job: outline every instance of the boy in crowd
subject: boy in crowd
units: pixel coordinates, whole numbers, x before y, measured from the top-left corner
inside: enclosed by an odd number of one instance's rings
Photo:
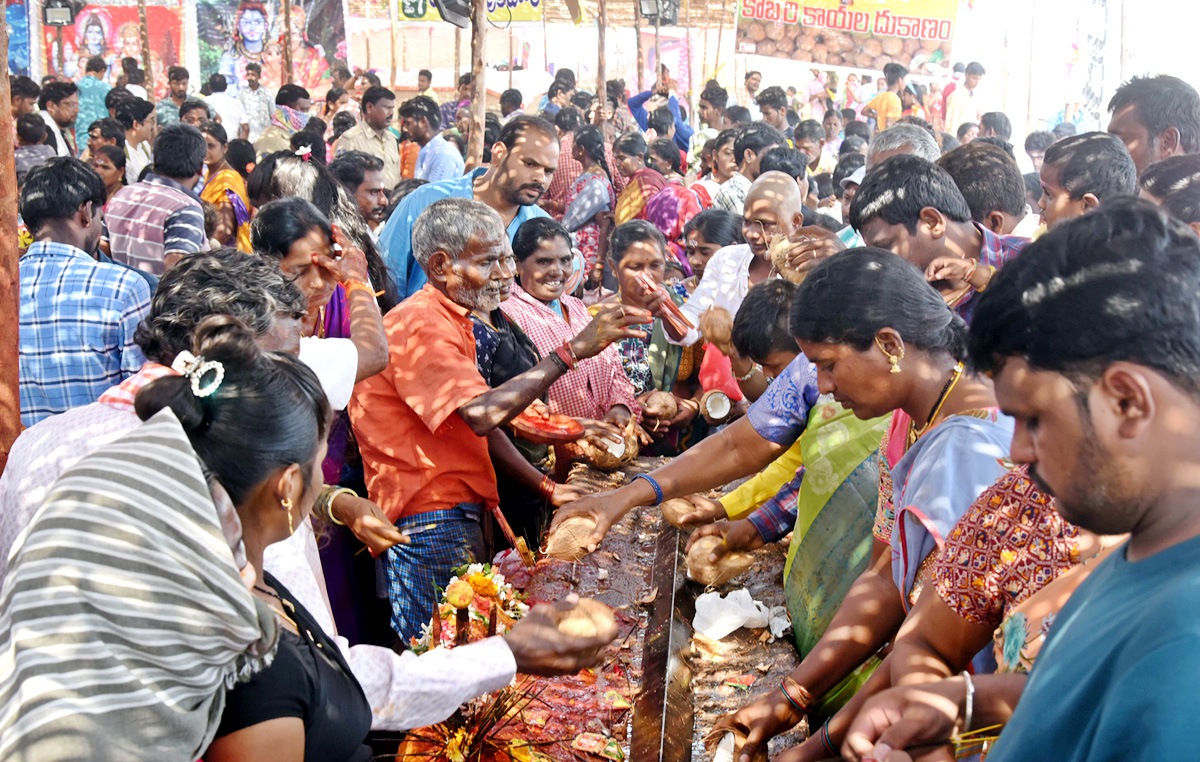
[[[1038,215],[1033,214],[1025,202],[1025,190],[1024,181],[1016,164],[1003,150],[995,146],[976,141],[966,146],[960,146],[943,155],[936,163],[950,174],[970,208],[972,220],[997,235],[1015,234],[1028,239],[1039,224]]]
[[[20,116],[16,121],[17,144],[14,161],[17,185],[23,185],[25,177],[30,170],[57,155],[53,147],[44,143],[48,129],[42,119],[35,113],[27,113]]]
[[[1039,204],[1045,225],[1050,229],[1060,221],[1077,217],[1095,208],[1112,197],[1137,194],[1137,171],[1133,158],[1119,138],[1107,133],[1091,132],[1064,139],[1047,148],[1040,174],[1043,192]]]
[[[1026,138],[1024,144],[1024,150],[1029,157],[1035,172],[1039,172],[1043,162],[1046,149],[1055,142],[1054,136],[1047,132],[1043,131],[1038,131],[1029,134]]]
[[[903,108],[899,93],[906,85],[906,78],[909,72],[905,67],[895,63],[889,63],[884,68],[883,73],[886,80],[886,89],[881,91],[863,107],[862,112],[864,117],[876,119],[876,128],[880,131],[885,130],[893,124],[902,116]]]

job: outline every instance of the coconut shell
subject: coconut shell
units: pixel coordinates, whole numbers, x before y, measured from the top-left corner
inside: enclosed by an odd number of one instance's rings
[[[682,517],[694,511],[694,506],[690,501],[684,498],[674,498],[664,502],[661,506],[662,516],[670,525],[680,528],[684,528],[687,526],[681,521]]]
[[[862,47],[864,52],[868,53],[873,57],[881,55],[883,52],[883,46],[880,39],[872,37],[864,41]]]
[[[812,58],[811,52],[798,47],[791,53],[791,59],[798,62],[805,62],[803,63],[811,62]]]
[[[886,37],[881,39],[882,52],[888,55],[897,56],[904,52],[904,41],[896,37]]]
[[[828,53],[828,47],[822,43],[817,43],[812,50],[812,54],[813,62],[823,64],[827,63]]]
[[[718,306],[714,306],[705,311],[701,316],[699,322],[699,330],[706,341],[718,347],[728,347],[731,343],[733,317],[727,309]]]
[[[562,619],[557,623],[557,629],[564,634],[576,637],[589,639],[594,638],[604,632],[611,632],[617,627],[613,611],[606,605],[594,599],[586,598],[578,601],[575,607]]]
[[[707,535],[695,541],[687,555],[688,576],[706,586],[719,586],[748,570],[754,563],[753,558],[750,554],[738,551],[724,553],[715,564],[709,562],[708,558],[715,548],[723,544],[723,538]]]
[[[568,561],[578,561],[588,554],[587,542],[596,528],[596,522],[588,516],[575,516],[564,520],[547,538],[544,552],[545,556],[559,560]]]
[[[776,45],[774,41],[769,40],[765,40],[757,44],[756,54],[766,56],[774,56],[776,53]]]
[[[788,256],[791,247],[789,239],[785,236],[779,235],[772,240],[769,246],[769,252],[773,266],[782,277],[791,282],[798,284],[803,281],[807,273],[791,268],[788,264]]]
[[[826,64],[830,65],[839,66],[844,64],[845,60],[841,53],[830,53],[827,58]]]
[[[760,42],[766,38],[766,28],[760,23],[756,22],[750,24],[747,28],[747,36],[752,40],[756,42]]]
[[[662,421],[669,421],[675,418],[679,411],[678,404],[673,394],[668,392],[656,391],[648,396],[643,406],[643,412]]]
[[[732,401],[724,391],[714,389],[707,391],[700,399],[700,413],[710,425],[718,425],[725,422],[731,415],[733,408]],[[722,399],[724,403],[724,415],[720,414],[720,406]],[[709,408],[716,408],[714,411]]]

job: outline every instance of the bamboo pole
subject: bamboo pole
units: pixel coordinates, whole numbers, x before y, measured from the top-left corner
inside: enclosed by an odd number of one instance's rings
[[[598,56],[597,87],[596,91],[598,107],[602,111],[606,106],[606,31],[607,21],[606,0],[598,0]]]
[[[662,5],[661,0],[657,0],[657,13],[654,20],[654,31],[655,35],[654,40],[655,76],[656,83],[662,77],[661,44],[660,34]]]
[[[485,115],[486,109],[485,64],[485,52],[487,21],[487,0],[473,0],[473,10],[471,31],[472,97],[471,101],[470,132],[468,144],[468,166],[481,166],[483,157]]]
[[[0,474],[4,469],[11,447],[21,429],[18,385],[19,277],[17,219],[18,213],[17,194],[13,192],[0,193]],[[14,157],[14,129],[11,109],[7,106],[11,101],[8,77],[0,78],[0,187],[16,188]],[[0,31],[0,50],[7,61],[9,41],[6,24]]]
[[[726,0],[722,0],[721,9],[721,14],[716,54],[713,68],[714,76],[719,70],[719,66],[723,32],[725,24],[725,20]]]
[[[390,89],[394,92],[397,88],[397,75],[396,56],[397,36],[398,5],[399,0],[388,0],[389,4],[390,30],[390,43],[389,66],[391,70]]]
[[[543,52],[545,59],[545,71],[549,72],[550,63],[548,41],[547,23],[545,10],[543,7],[542,17],[543,39]]]
[[[709,79],[708,58],[708,39],[710,27],[710,12],[711,0],[705,0],[704,17],[703,23],[704,33],[702,69],[702,77],[705,82]]]
[[[366,67],[367,71],[371,69],[371,39],[373,30],[371,29],[372,15],[371,9],[372,0],[364,0],[365,18],[365,26],[366,30],[365,41]]]
[[[641,26],[640,0],[633,0],[634,4],[634,23],[636,47],[637,69],[636,83],[638,92],[642,92],[644,89],[643,83],[645,63],[643,44],[640,32]]]
[[[292,33],[291,0],[282,0],[284,27],[283,58],[284,74],[284,83],[289,84],[293,84]],[[368,49],[368,69],[370,64],[369,49]],[[369,16],[369,1],[368,3],[368,18]]]
[[[454,79],[453,88],[457,89],[459,79],[461,75],[461,28],[455,26],[455,52]]]
[[[513,89],[513,71],[515,64],[514,38],[511,25],[508,30],[508,34],[509,52],[508,57],[509,61],[508,66],[508,88]]]

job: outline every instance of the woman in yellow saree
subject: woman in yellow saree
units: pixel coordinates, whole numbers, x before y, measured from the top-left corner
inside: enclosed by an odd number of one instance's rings
[[[252,253],[249,230],[250,226],[250,208],[245,180],[240,173],[229,164],[226,157],[228,142],[226,132],[219,123],[208,122],[200,127],[207,143],[206,163],[209,175],[200,197],[218,208],[219,224],[214,236],[223,246],[232,246],[243,252]]]

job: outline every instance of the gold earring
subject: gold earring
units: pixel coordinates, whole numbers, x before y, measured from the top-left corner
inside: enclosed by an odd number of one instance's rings
[[[891,367],[889,372],[893,374],[898,374],[902,372],[898,362],[904,358],[904,351],[903,346],[899,346],[899,355],[893,355],[887,352],[878,336],[874,341],[879,348],[887,357]]]
[[[295,532],[293,517],[292,514],[293,502],[290,498],[286,498],[281,501],[282,507],[286,508],[289,527],[289,535]]]

